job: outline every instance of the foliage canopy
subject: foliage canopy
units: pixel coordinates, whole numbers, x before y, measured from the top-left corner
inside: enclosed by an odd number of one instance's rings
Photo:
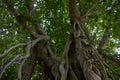
[[[70,25],[69,11],[68,2],[67,0],[16,0],[1,0],[0,3],[0,55],[4,53],[5,51],[6,50],[17,44],[30,42],[32,40],[28,29],[27,31],[24,26],[25,26],[24,23],[29,26],[29,30],[30,28],[33,34],[36,30],[36,26],[44,31],[50,38],[50,45],[57,58],[57,59],[60,63],[62,56],[61,58],[63,50],[64,52],[64,47],[69,36],[71,32],[69,31],[71,30]],[[80,15],[84,16],[86,13],[85,18],[86,16],[85,24],[87,29],[89,33],[88,33],[90,40],[88,41],[92,44],[99,50],[99,49],[105,53],[102,55],[105,60],[105,62],[109,65],[108,68],[111,67],[107,71],[111,79],[109,80],[112,80],[111,74],[112,75],[114,76],[114,80],[118,80],[120,75],[120,62],[119,64],[120,59],[116,57],[116,50],[120,45],[120,1],[118,0],[99,0],[101,1],[92,0],[86,1],[88,0],[78,0],[79,4],[79,7]],[[25,46],[23,47],[16,48],[10,51],[6,56],[0,57],[0,71],[2,71],[3,67],[4,67],[18,54],[24,55],[26,54],[26,50]],[[11,79],[12,80],[17,78],[16,70],[17,71],[21,62],[21,60],[17,60],[19,61],[12,62],[14,63],[8,67],[7,68],[4,73],[2,77],[2,80],[7,80]],[[33,74],[31,78],[33,80],[34,80],[38,77],[41,77],[41,75],[38,71],[40,67],[36,64]],[[13,8],[8,4],[10,3],[13,7],[14,11],[10,10]],[[32,9],[31,11],[31,7],[35,7]],[[34,63],[39,63],[37,61]],[[102,48],[100,47],[102,44]],[[6,2],[8,1],[9,3]]]

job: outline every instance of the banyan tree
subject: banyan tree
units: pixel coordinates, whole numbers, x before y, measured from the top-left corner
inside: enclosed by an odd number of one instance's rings
[[[119,41],[120,35],[117,30],[120,30],[118,27],[119,21],[120,16],[118,16],[118,11],[120,14],[120,5],[119,1],[115,0],[76,0],[1,0],[1,5],[0,12],[2,21],[0,21],[1,28],[0,35],[1,39],[0,48],[1,48],[0,53],[0,76],[1,80],[59,80],[118,80],[120,75],[120,67],[119,69],[120,64],[118,56],[115,56],[115,54],[109,54],[115,51],[115,46],[109,45],[109,44],[113,43],[109,41],[114,39],[114,44]],[[9,43],[4,43],[3,40],[8,40]],[[4,24],[4,22],[8,22],[8,24]],[[2,47],[3,46],[7,46],[6,48]],[[116,29],[114,27],[116,25]],[[12,72],[13,69],[13,74]]]

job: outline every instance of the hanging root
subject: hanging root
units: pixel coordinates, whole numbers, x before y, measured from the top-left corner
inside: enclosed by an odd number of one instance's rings
[[[0,80],[7,67],[9,67],[19,56],[20,58],[20,55],[16,55],[9,63],[5,65],[5,66],[0,73]]]
[[[21,80],[22,78],[22,71],[21,73],[23,65],[24,64],[26,59],[24,59],[20,65],[18,71],[18,79]]]
[[[16,55],[6,66],[5,64],[5,66],[2,70],[1,68],[0,77],[1,78],[7,67],[11,65],[11,64],[17,60],[22,60],[22,62],[20,66],[19,65],[18,74],[18,78],[21,80],[22,76],[21,75],[22,68],[25,61],[28,57],[30,57],[31,52],[31,48],[32,48],[39,42],[43,40],[47,41],[50,39],[48,38],[50,37],[41,35],[39,36],[38,37],[38,38],[29,42],[25,43],[21,43],[14,46],[13,46],[7,50],[5,51],[4,52],[4,53],[0,55],[0,57],[4,57],[6,55],[11,51],[16,48],[23,46],[27,46],[27,50],[25,55],[24,56],[21,54]]]
[[[70,40],[68,40],[65,46],[64,53],[63,51],[62,61],[59,67],[59,69],[61,76],[61,80],[66,80],[67,78],[67,77],[69,66],[68,54],[69,48],[71,44],[72,41]]]

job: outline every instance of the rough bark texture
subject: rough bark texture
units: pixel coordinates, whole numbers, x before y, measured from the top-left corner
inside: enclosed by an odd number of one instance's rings
[[[31,29],[29,29],[29,25],[27,25],[26,21],[22,18],[20,13],[16,12],[13,7],[15,7],[14,6],[10,4],[9,0],[4,0],[8,10],[11,12],[11,15],[14,15],[19,24],[25,28],[31,36],[31,40],[35,40],[42,37],[42,40],[40,40],[33,44],[35,46],[30,47],[30,55],[27,59],[28,65],[27,63],[25,68],[23,67],[24,70],[22,76],[22,80],[30,80],[32,73],[33,73],[36,62],[38,62],[40,68],[41,66],[43,70],[39,70],[39,73],[42,73],[42,79],[45,80],[107,80],[107,77],[105,68],[103,64],[102,59],[94,46],[91,45],[93,44],[89,44],[88,35],[87,37],[86,33],[83,28],[85,27],[85,20],[84,22],[85,17],[81,17],[80,14],[79,10],[76,4],[78,3],[77,0],[68,0],[69,4],[69,9],[71,25],[70,27],[71,29],[68,41],[66,43],[64,51],[63,50],[62,60],[59,62],[54,55],[53,50],[52,52],[50,45],[48,37],[47,39],[45,33],[40,29],[39,28],[38,22],[35,20],[35,24],[32,25],[35,27],[35,32],[37,33],[33,33]],[[30,15],[32,14],[31,11],[33,11],[33,1],[30,0],[31,2],[27,4],[27,8]],[[100,70],[99,71],[98,65],[101,66],[102,69]]]
[[[79,63],[81,67],[86,80],[102,80],[101,74],[98,68],[96,67],[94,58],[92,57],[95,56],[94,48],[89,44],[87,38],[85,37],[87,37],[83,29],[85,26],[81,25],[85,23],[81,21],[83,17],[80,17],[80,16],[77,6],[75,2],[78,2],[75,0],[69,0],[70,13],[71,25],[73,32],[76,45],[75,43],[77,56],[78,54],[77,58],[79,61]],[[77,19],[76,17],[77,15]]]

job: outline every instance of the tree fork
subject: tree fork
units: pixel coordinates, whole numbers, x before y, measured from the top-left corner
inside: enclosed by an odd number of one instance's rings
[[[80,13],[77,6],[77,0],[69,0],[69,10],[71,25],[71,30],[72,32],[70,33],[73,33],[75,41],[76,53],[77,54],[78,54],[77,58],[79,61],[79,63],[81,67],[84,74],[86,80],[102,80],[100,72],[96,65],[94,65],[95,62],[92,56],[92,59],[90,56],[91,56],[95,55],[95,52],[96,54],[96,57],[94,58],[99,58],[98,55],[100,55],[96,53],[96,51],[92,51],[94,50],[94,47],[90,46],[90,44],[89,44],[84,31],[81,26],[81,25],[83,22],[81,20],[82,17],[80,17]],[[100,58],[99,60],[100,64],[102,65],[104,73],[105,72],[107,71],[104,71],[104,67],[103,62],[102,64]],[[106,80],[106,76],[105,75],[103,79]],[[98,73],[97,73],[93,70],[95,69]],[[94,61],[91,61],[92,60]]]

